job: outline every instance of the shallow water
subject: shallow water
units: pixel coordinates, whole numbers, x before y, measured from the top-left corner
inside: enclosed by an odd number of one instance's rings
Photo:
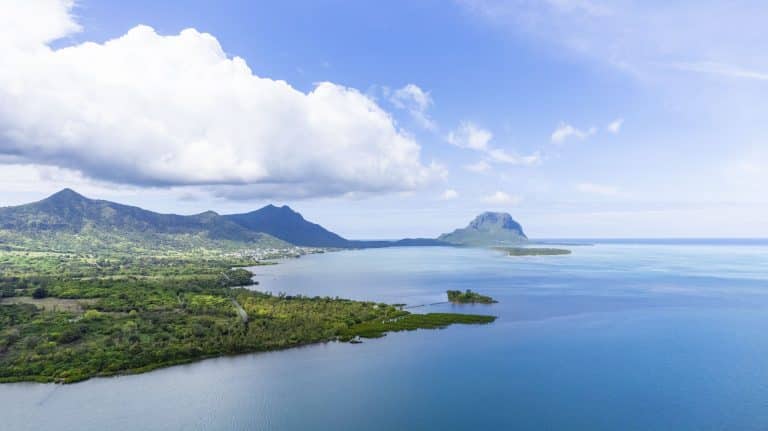
[[[95,379],[69,386],[33,384],[0,385],[0,430],[289,430],[322,429],[353,430],[433,429],[748,430],[768,429],[768,246],[768,242],[668,242],[610,243],[573,247],[573,256],[506,257],[493,251],[449,248],[401,248],[339,252],[316,255],[256,269],[260,289],[295,294],[336,296],[417,305],[445,301],[445,290],[470,288],[501,301],[493,305],[436,305],[412,311],[450,311],[495,314],[498,322],[483,326],[454,326],[443,330],[399,333],[358,345],[329,343],[284,351],[214,359],[135,376]]]

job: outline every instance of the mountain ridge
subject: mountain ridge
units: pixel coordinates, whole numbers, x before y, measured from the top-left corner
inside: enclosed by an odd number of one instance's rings
[[[393,241],[376,241],[350,240],[306,219],[287,205],[279,206],[270,204],[251,212],[223,215],[211,210],[191,215],[165,214],[111,201],[87,198],[68,187],[39,201],[11,207],[0,207],[0,244],[13,242],[8,239],[57,242],[73,246],[91,243],[107,248],[113,244],[125,242],[134,246],[151,247],[158,244],[169,247],[282,247],[297,246],[327,248],[375,248],[405,246],[476,246],[480,247],[517,244],[528,241],[521,225],[506,213],[485,212],[477,216],[465,227],[435,238],[409,238]]]
[[[221,246],[233,243],[268,246],[288,246],[288,244],[267,234],[251,231],[226,219],[212,211],[188,216],[158,213],[137,207],[104,200],[90,199],[70,189],[66,188],[42,200],[22,205],[0,208],[0,230],[15,233],[15,237],[34,239],[45,242],[59,241],[69,244],[80,242],[89,242],[108,246],[108,242],[124,240],[131,245],[151,246],[155,244],[172,247],[187,245],[194,246]]]

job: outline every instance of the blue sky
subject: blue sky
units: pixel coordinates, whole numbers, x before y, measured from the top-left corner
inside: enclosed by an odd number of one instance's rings
[[[14,30],[37,44],[0,46],[9,64],[22,65],[0,77],[0,94],[16,103],[0,102],[0,204],[23,203],[68,185],[90,196],[122,201],[165,212],[191,213],[211,209],[224,213],[249,210],[270,202],[285,203],[341,234],[358,238],[433,236],[464,224],[481,210],[509,211],[533,237],[669,237],[768,236],[768,120],[767,6],[756,1],[688,2],[559,0],[363,1],[237,1],[133,2],[33,0],[40,9],[31,12],[19,3],[5,14],[26,25]],[[316,97],[308,97],[322,81],[334,84]],[[166,136],[175,145],[150,144],[158,136]],[[41,36],[31,30],[37,27],[62,30]],[[42,83],[51,87],[47,94],[32,91]],[[307,114],[307,123],[295,122],[297,112]],[[45,116],[36,111],[40,105],[52,106]],[[28,63],[37,65],[34,74],[21,68]],[[188,27],[197,31],[173,39]],[[132,31],[140,23],[152,29]],[[241,57],[248,71],[232,58]]]

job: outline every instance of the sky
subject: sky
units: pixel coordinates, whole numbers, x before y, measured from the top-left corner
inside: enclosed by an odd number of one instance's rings
[[[90,197],[137,205],[154,211],[192,214],[211,209],[221,213],[250,211],[269,203],[288,204],[307,218],[350,238],[430,237],[466,225],[479,211],[509,211],[533,238],[626,237],[768,237],[768,25],[768,5],[761,1],[552,0],[216,1],[0,0],[0,206],[26,204],[68,186]]]

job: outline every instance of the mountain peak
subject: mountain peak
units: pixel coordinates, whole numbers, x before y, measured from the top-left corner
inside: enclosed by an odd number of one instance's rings
[[[287,205],[278,206],[273,204],[269,204],[262,208],[262,210],[280,210],[285,211],[296,212],[292,209]]]
[[[49,196],[46,200],[86,200],[88,199],[84,196],[69,188],[63,188],[63,189]]]
[[[222,216],[239,225],[248,229],[269,234],[295,245],[315,247],[349,247],[349,241],[315,223],[307,221],[302,215],[286,205],[278,206],[270,204],[257,210],[244,214],[235,214]]]
[[[523,231],[522,226],[507,213],[497,212],[484,212],[473,219],[466,228],[458,229],[451,233],[444,234],[439,237],[439,240],[458,245],[483,246],[488,246],[510,244],[525,242],[527,238]]]
[[[496,228],[511,230],[521,230],[521,226],[514,220],[510,214],[501,212],[484,212],[479,215],[470,223],[468,227],[479,230],[486,230]]]
[[[212,219],[220,216],[217,212],[210,210],[199,213],[194,216],[200,219]]]

